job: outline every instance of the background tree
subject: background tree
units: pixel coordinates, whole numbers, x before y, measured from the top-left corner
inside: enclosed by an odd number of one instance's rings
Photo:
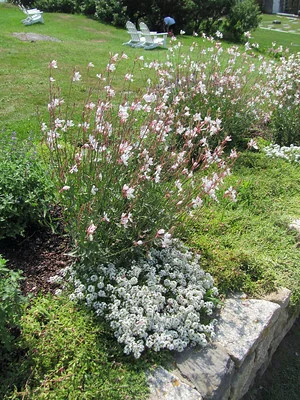
[[[139,1],[133,0],[33,0],[23,0],[23,4],[33,6],[45,11],[74,13],[79,12],[89,15],[93,15],[96,19],[115,26],[124,27],[127,19],[137,24],[141,21],[145,22],[151,30],[163,31],[163,18],[167,16],[173,17],[176,21],[175,28],[175,35],[182,29],[188,34],[192,34],[195,30],[198,34],[203,32],[209,35],[214,35],[217,30],[224,31],[228,37],[241,42],[244,32],[254,29],[258,26],[260,10],[256,0],[180,0],[143,0]]]
[[[244,34],[245,32],[253,30],[257,28],[261,20],[261,14],[259,6],[255,0],[235,0],[234,5],[230,8],[229,13],[224,23],[223,28],[224,33],[226,38],[238,42],[242,42],[246,40]]]

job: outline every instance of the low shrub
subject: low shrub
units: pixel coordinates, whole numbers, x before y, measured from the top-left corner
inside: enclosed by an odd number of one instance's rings
[[[23,235],[27,228],[45,223],[51,204],[54,200],[53,186],[48,173],[39,156],[35,151],[35,147],[31,141],[19,141],[15,133],[13,133],[11,140],[1,139],[0,156],[0,239],[8,237],[15,237],[19,235]]]
[[[0,364],[2,363],[5,357],[5,353],[9,352],[12,348],[13,341],[15,338],[14,332],[20,325],[20,320],[22,313],[22,307],[24,304],[25,300],[21,293],[20,287],[21,273],[20,271],[16,272],[5,267],[6,261],[0,256]]]
[[[181,108],[182,101],[190,95],[190,87],[176,96],[173,91],[173,82],[163,85],[153,82],[139,94],[131,94],[130,88],[133,72],[123,75],[124,85],[118,93],[113,86],[115,80],[120,80],[115,71],[117,67],[127,56],[112,55],[104,74],[97,74],[98,82],[90,91],[83,112],[72,111],[74,117],[78,116],[78,121],[68,119],[68,100],[58,96],[59,90],[52,78],[51,100],[49,104],[50,124],[42,124],[45,141],[49,149],[57,186],[68,230],[73,238],[79,254],[90,264],[96,265],[100,262],[130,262],[131,258],[143,253],[155,243],[164,246],[168,244],[176,225],[181,223],[186,213],[201,205],[205,197],[217,198],[217,191],[237,155],[234,151],[226,157],[224,148],[230,137],[219,137],[221,121],[203,117],[193,109],[194,115],[188,118],[188,108]],[[72,85],[81,80],[80,71],[74,71]],[[135,68],[144,68],[142,60],[135,60]],[[50,64],[51,73],[55,73],[56,61]],[[211,147],[212,140],[216,145]]]
[[[134,71],[132,67],[123,77],[125,83],[119,94],[114,87],[114,80],[120,80],[115,71],[119,63],[127,59],[126,55],[112,55],[103,74],[97,74],[98,84],[87,90],[88,96],[82,112],[72,109],[73,120],[68,119],[70,109],[53,76],[58,63],[54,60],[50,63],[50,81],[49,124],[42,123],[42,129],[48,148],[67,229],[73,239],[78,262],[75,267],[78,296],[85,297],[88,305],[92,305],[99,316],[106,318],[126,353],[139,357],[145,349],[161,350],[166,348],[180,350],[191,344],[204,344],[213,331],[213,323],[208,321],[214,307],[214,295],[216,291],[211,277],[205,274],[197,263],[190,259],[191,255],[169,250],[176,227],[183,222],[187,214],[199,207],[209,198],[217,202],[217,193],[237,156],[235,150],[225,156],[224,148],[230,137],[218,138],[221,121],[202,117],[193,109],[193,117],[189,118],[188,107],[182,108],[181,103],[190,93],[189,87],[174,96],[173,87],[174,81],[162,86],[162,79],[149,80],[147,88],[130,96],[130,87]],[[134,62],[134,68],[148,68],[152,76],[151,66],[144,65],[142,57]],[[72,86],[81,80],[81,72],[74,70],[72,77]],[[234,190],[228,190],[228,197],[234,196]]]

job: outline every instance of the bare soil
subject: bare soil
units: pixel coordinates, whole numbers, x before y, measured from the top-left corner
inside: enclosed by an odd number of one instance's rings
[[[59,270],[71,264],[74,258],[67,254],[71,251],[70,241],[67,236],[55,234],[48,230],[44,229],[37,229],[28,233],[25,238],[11,239],[0,240],[0,253],[7,262],[7,267],[17,270],[22,270],[24,279],[22,282],[22,290],[25,295],[51,292],[54,288],[49,281],[50,277],[56,275]]]
[[[22,41],[36,42],[37,41],[49,41],[60,42],[62,41],[54,37],[49,36],[36,33],[32,33],[28,32],[29,33],[23,32],[15,32],[12,34],[15,38],[16,37]]]

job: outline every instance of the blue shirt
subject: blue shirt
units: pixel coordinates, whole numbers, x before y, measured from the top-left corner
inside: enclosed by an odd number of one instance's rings
[[[175,20],[173,18],[169,17],[165,17],[164,19],[164,23],[169,26],[172,25],[176,24],[175,23]]]

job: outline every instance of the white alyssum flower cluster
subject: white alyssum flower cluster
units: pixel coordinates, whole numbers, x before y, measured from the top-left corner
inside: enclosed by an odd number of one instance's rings
[[[124,352],[138,358],[146,348],[156,351],[163,349],[182,351],[188,346],[206,345],[208,338],[214,336],[214,327],[216,320],[212,317],[218,297],[218,290],[213,284],[213,278],[201,269],[199,263],[199,256],[194,257],[192,253],[182,248],[171,247],[158,250],[152,248],[146,258],[132,262],[130,268],[118,268],[113,264],[100,265],[92,275],[85,274],[80,280],[74,271],[68,270],[69,279],[73,282],[75,288],[69,299],[76,301],[83,301],[95,310],[96,315],[103,317],[108,321],[118,341],[124,345]],[[58,278],[52,281],[61,282]],[[67,271],[63,270],[65,276]]]
[[[288,146],[283,146],[281,147],[277,144],[272,144],[262,149],[268,157],[277,157],[285,159],[290,162],[293,162],[300,163],[300,147],[292,145]]]

